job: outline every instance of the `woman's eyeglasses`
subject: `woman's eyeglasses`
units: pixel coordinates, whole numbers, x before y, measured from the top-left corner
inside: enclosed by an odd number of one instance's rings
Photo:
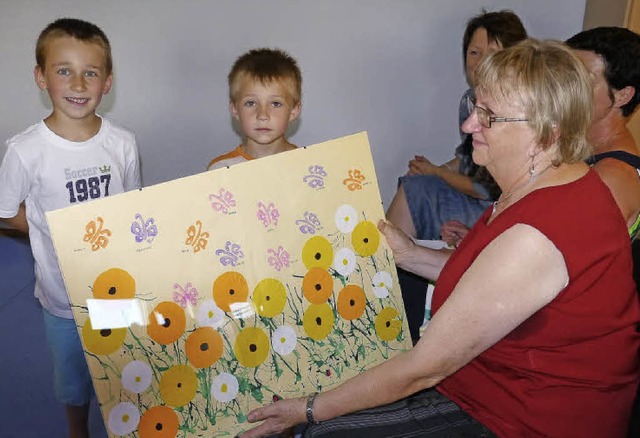
[[[474,105],[474,109],[476,112],[478,120],[481,125],[486,128],[491,128],[491,124],[494,122],[525,122],[530,120],[526,118],[519,118],[499,117],[491,115],[488,110],[479,106],[475,105],[475,98],[471,101]]]

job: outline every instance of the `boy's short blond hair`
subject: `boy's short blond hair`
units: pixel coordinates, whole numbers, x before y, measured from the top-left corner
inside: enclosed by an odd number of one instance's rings
[[[105,67],[107,75],[112,74],[113,64],[110,43],[105,33],[97,26],[89,22],[83,20],[72,18],[61,18],[49,24],[40,34],[37,41],[35,51],[36,61],[39,68],[44,71],[46,63],[46,54],[49,42],[55,38],[64,37],[68,36],[81,41],[99,45],[103,50],[105,58]]]
[[[264,85],[268,84],[274,81],[280,81],[288,83],[290,91],[290,95],[294,105],[301,101],[302,76],[296,60],[286,52],[279,49],[260,48],[251,50],[238,58],[233,65],[228,76],[229,90],[229,97],[231,102],[235,102],[242,78],[247,77]]]

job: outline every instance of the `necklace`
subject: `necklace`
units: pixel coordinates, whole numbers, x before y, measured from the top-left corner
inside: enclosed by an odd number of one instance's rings
[[[536,180],[550,168],[553,166],[550,164],[538,173],[530,176],[527,180],[518,186],[507,195],[505,196],[501,195],[498,200],[494,201],[492,213],[495,213],[499,204],[504,202],[508,200],[521,190]]]

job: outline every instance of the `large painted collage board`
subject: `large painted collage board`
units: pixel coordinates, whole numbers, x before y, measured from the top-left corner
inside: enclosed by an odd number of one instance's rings
[[[375,225],[384,215],[366,132],[343,138],[51,212],[47,216],[65,283],[109,435],[135,437],[231,437],[251,427],[245,416],[252,409],[278,399],[300,396],[331,388],[411,346],[392,253]]]

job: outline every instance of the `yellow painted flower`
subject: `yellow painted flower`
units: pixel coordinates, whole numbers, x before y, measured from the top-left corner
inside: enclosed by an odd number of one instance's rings
[[[394,308],[385,306],[375,318],[375,328],[377,336],[384,341],[390,341],[396,339],[400,332],[402,327],[402,323],[398,318],[400,313]]]
[[[303,317],[303,326],[305,331],[310,338],[314,340],[320,340],[326,338],[333,329],[335,319],[333,311],[328,303],[321,304],[311,304],[305,311]]]
[[[380,234],[375,224],[369,221],[362,221],[355,227],[352,233],[352,244],[355,251],[362,256],[371,256],[377,251],[380,241]]]
[[[333,249],[329,241],[325,237],[319,236],[312,236],[304,245],[302,251],[302,259],[305,266],[308,270],[314,267],[319,267],[326,270],[330,267],[333,261]]]
[[[337,303],[337,308],[339,315],[348,320],[353,320],[361,317],[364,312],[366,304],[366,296],[364,290],[360,287],[356,285],[347,285],[339,292]]]
[[[175,407],[183,406],[190,402],[194,397],[196,393],[198,385],[198,380],[195,372],[193,368],[187,365],[174,365],[161,375],[159,386],[159,390],[164,403],[170,406]]]
[[[85,349],[90,352],[99,355],[107,355],[112,353],[119,349],[123,345],[126,334],[126,328],[93,330],[90,319],[88,317],[82,329],[82,336]]]
[[[326,302],[332,294],[333,288],[333,279],[330,273],[325,269],[317,267],[312,267],[305,275],[303,279],[302,286],[303,294],[308,301],[314,304],[321,304]]]
[[[271,318],[281,313],[285,307],[286,301],[286,290],[284,285],[279,280],[272,278],[265,278],[257,284],[253,292],[252,299],[257,313],[261,316]]]
[[[179,420],[177,415],[174,410],[167,406],[154,406],[149,409],[142,415],[138,426],[138,430],[140,438],[174,438],[177,436],[179,428]]]
[[[95,299],[125,299],[134,298],[136,289],[134,278],[125,270],[118,268],[111,268],[101,273],[94,282],[92,291]]]
[[[185,345],[185,350],[190,363],[197,368],[206,368],[211,366],[220,359],[223,353],[223,340],[221,335],[214,329],[210,327],[202,327],[197,329],[188,336]]]
[[[219,308],[226,312],[231,312],[231,304],[239,302],[244,302],[247,300],[249,291],[247,282],[245,278],[241,273],[233,271],[228,271],[217,277],[213,284],[213,297],[216,304]]]
[[[263,363],[267,357],[270,349],[270,345],[269,338],[262,329],[255,327],[247,327],[240,332],[237,336],[234,343],[234,352],[236,357],[240,364],[246,367],[256,367]]]
[[[149,324],[147,327],[147,332],[150,338],[161,345],[166,345],[174,342],[184,333],[186,325],[186,316],[183,308],[173,302],[167,301],[163,301],[156,306],[149,315]]]

